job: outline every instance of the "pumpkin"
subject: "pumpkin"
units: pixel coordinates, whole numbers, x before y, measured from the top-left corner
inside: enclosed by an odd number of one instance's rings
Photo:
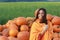
[[[26,18],[27,22],[27,24],[30,28],[31,27],[34,20],[34,18],[28,17]]]
[[[6,29],[7,27],[5,24],[1,26],[3,26],[3,29]]]
[[[9,31],[8,29],[4,29],[2,32],[3,37],[4,36],[8,36],[9,34],[8,35]]]
[[[8,28],[10,29],[14,29],[18,30],[18,26],[13,23],[11,23]]]
[[[47,14],[47,18],[46,16],[47,20],[51,21],[53,17],[51,14]]]
[[[18,40],[29,40],[29,32],[25,31],[21,32],[19,32],[17,36]]]
[[[8,37],[9,40],[17,40],[17,38],[13,37]]]
[[[60,17],[55,16],[52,20],[52,24],[56,25],[60,25]]]
[[[10,29],[12,30],[9,30],[9,36],[16,37],[18,33],[18,30],[14,29]]]
[[[54,25],[53,27],[53,31],[56,32],[60,32],[60,25]]]
[[[5,36],[0,36],[0,40],[7,40],[9,39]]]
[[[29,20],[28,25],[30,29],[33,23],[33,21],[30,21]]]
[[[60,40],[60,38],[55,38],[52,40]]]
[[[21,25],[20,30],[21,31],[29,31],[29,29],[27,25]]]
[[[39,9],[35,10],[35,18],[37,15],[37,13]]]
[[[58,33],[53,33],[53,38],[58,38],[59,37]]]
[[[13,24],[12,20],[9,20],[6,24],[7,29],[9,27],[12,22]]]
[[[28,22],[32,20],[33,22],[34,18],[35,17],[27,17],[26,19]]]
[[[16,20],[16,25],[18,25],[18,26],[27,24],[27,22],[26,18],[22,17],[18,17]]]
[[[0,27],[0,32],[3,30],[3,26],[1,24]]]

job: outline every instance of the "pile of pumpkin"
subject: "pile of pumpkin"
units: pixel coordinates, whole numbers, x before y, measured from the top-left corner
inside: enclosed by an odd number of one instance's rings
[[[29,40],[30,30],[30,29],[35,18],[33,17],[25,17],[27,18],[23,17],[17,17],[19,18],[15,18],[11,20],[10,20],[5,24],[4,25],[0,25],[0,40]],[[59,34],[60,30],[60,17],[56,16],[52,16],[51,14],[47,14],[47,20],[52,22],[53,26],[52,26],[54,34],[53,36],[53,40],[60,40],[60,32]]]
[[[52,16],[51,14],[47,14],[47,20],[50,21],[51,21],[53,30],[53,40],[60,40],[60,17],[56,16]]]
[[[0,25],[0,40],[29,40],[30,30],[32,24],[34,19],[31,17],[26,17],[28,18],[23,17],[20,17],[16,18],[12,19],[14,20],[9,20],[6,24],[2,25]]]

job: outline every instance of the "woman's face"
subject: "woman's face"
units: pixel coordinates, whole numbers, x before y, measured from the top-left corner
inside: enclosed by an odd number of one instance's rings
[[[44,11],[42,10],[40,10],[38,15],[38,19],[42,20],[40,19],[42,19],[44,15]]]

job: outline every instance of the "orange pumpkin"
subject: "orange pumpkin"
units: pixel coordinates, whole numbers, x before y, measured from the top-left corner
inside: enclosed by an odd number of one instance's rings
[[[18,30],[18,26],[12,23],[11,23],[8,28],[10,29],[14,29]]]
[[[30,29],[33,23],[33,21],[30,21],[29,20],[28,25]]]
[[[29,29],[27,25],[21,25],[20,30],[21,31],[29,31]]]
[[[0,40],[7,40],[9,39],[5,36],[0,36]]]
[[[26,19],[28,22],[32,20],[33,22],[34,18],[35,17],[27,17]]]
[[[9,29],[9,36],[12,36],[13,37],[17,36],[18,32],[19,31],[15,29],[11,29],[10,31]]]
[[[8,29],[4,29],[2,32],[3,37],[4,36],[8,36],[9,34],[8,35],[9,31]]]
[[[21,25],[27,24],[27,22],[26,18],[22,17],[18,17],[16,20],[16,25],[20,26]]]
[[[30,28],[31,27],[34,20],[34,18],[28,17],[26,18],[27,22],[27,24]]]
[[[17,38],[13,37],[8,37],[9,40],[17,40]]]
[[[52,23],[55,25],[60,25],[60,17],[55,16],[52,20]]]
[[[53,31],[56,32],[60,32],[60,25],[54,25],[53,27]]]
[[[18,40],[29,40],[29,32],[25,31],[21,32],[19,32],[17,36]]]
[[[3,30],[3,26],[1,24],[0,27],[0,32]]]
[[[9,20],[6,24],[7,29],[9,27],[12,22],[13,24],[12,20]]]
[[[47,14],[47,20],[51,21],[53,17],[51,14]]]
[[[5,24],[1,26],[3,26],[3,29],[6,29],[7,27]]]
[[[59,37],[58,33],[53,33],[53,38],[58,38]]]

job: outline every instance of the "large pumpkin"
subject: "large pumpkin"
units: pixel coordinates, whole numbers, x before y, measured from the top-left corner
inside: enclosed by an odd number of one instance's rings
[[[53,17],[51,14],[47,14],[47,18],[46,16],[47,20],[51,21]]]
[[[18,30],[14,29],[10,29],[12,30],[9,30],[9,36],[16,37],[18,33]]]
[[[17,19],[16,17],[16,25],[20,26],[21,25],[27,24],[27,22],[26,18],[22,17],[18,17]]]
[[[56,25],[60,25],[60,17],[55,16],[52,20],[52,23]]]
[[[29,29],[27,25],[21,25],[20,30],[21,31],[29,31]]]
[[[3,37],[4,36],[8,36],[9,34],[9,30],[8,29],[4,29],[2,32]]]
[[[29,32],[25,31],[21,32],[19,32],[17,36],[18,39],[21,40],[29,40]]]
[[[0,40],[7,40],[9,39],[5,36],[0,36]]]
[[[53,27],[53,31],[56,32],[60,32],[60,25],[54,25]]]
[[[53,38],[58,38],[59,37],[58,33],[53,33]]]

